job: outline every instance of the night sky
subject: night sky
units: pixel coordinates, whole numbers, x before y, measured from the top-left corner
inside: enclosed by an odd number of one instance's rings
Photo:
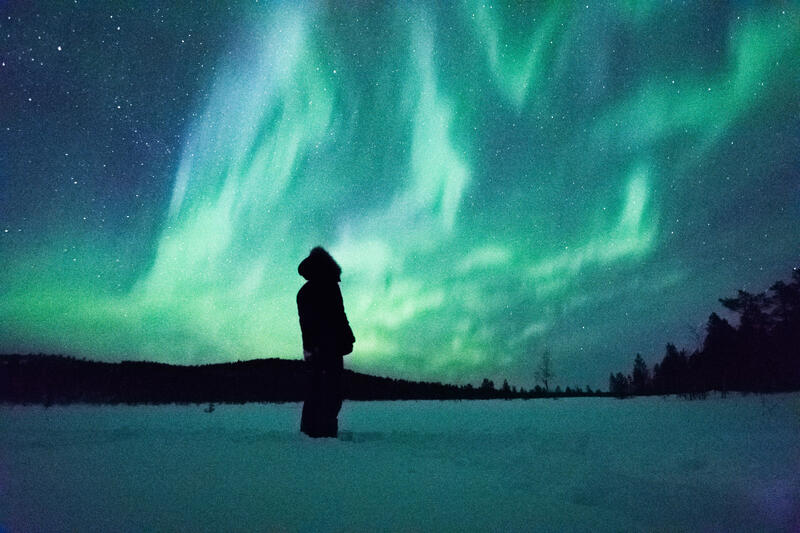
[[[654,363],[668,340],[692,349],[718,299],[742,288],[760,292],[800,263],[800,7],[795,2],[620,2],[536,2],[522,7],[476,2],[337,2],[324,3],[266,2],[0,2],[0,351],[62,353],[104,360],[142,359],[191,364],[273,356],[299,358],[302,352],[295,296],[303,281],[295,269],[313,245],[326,246],[343,268],[341,290],[357,343],[345,366],[360,371],[400,377],[474,383],[485,377],[531,387],[538,357],[551,352],[559,384],[606,387],[608,372],[628,369],[637,351]]]

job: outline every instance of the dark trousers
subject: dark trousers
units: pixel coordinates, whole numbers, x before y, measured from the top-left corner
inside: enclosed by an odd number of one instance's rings
[[[342,382],[343,366],[341,357],[335,357],[332,361],[322,364],[309,363],[309,379],[306,397],[302,410],[301,425],[301,431],[312,437],[336,437],[338,432],[338,416],[343,400]]]

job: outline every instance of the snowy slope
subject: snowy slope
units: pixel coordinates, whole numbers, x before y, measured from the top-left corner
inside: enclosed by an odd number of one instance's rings
[[[608,399],[604,398],[516,401],[345,403],[340,420],[343,440],[312,440],[298,433],[301,404],[221,405],[212,414],[202,412],[203,406],[136,406],[0,407],[0,527],[13,531],[144,531],[167,530],[204,531],[463,531],[800,531],[800,394],[686,400],[672,398]]]

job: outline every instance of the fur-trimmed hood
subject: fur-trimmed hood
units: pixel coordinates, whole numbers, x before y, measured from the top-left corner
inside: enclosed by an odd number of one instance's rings
[[[307,280],[322,280],[340,282],[341,268],[333,258],[324,248],[317,246],[311,250],[310,254],[298,265],[298,273]]]

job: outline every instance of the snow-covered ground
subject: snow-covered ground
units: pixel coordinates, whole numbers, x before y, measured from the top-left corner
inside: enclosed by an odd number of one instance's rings
[[[136,406],[0,407],[0,530],[17,531],[668,531],[800,531],[800,394],[683,400],[675,398],[541,400],[437,402],[346,402],[340,418],[343,439],[311,440],[298,432],[301,404],[219,405],[213,413],[203,413],[203,406]]]

